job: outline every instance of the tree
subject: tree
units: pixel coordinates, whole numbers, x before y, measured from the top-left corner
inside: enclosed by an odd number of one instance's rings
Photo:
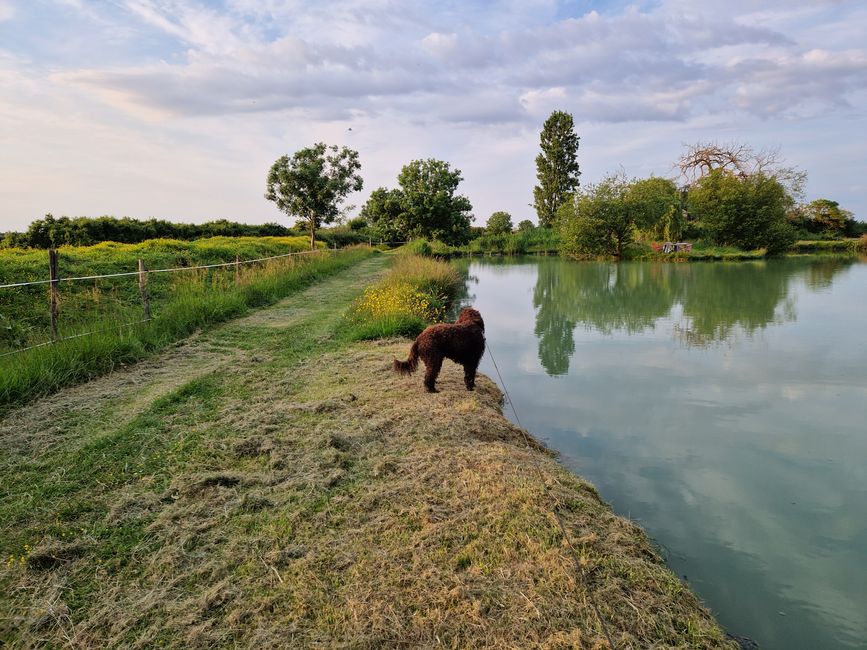
[[[826,199],[817,199],[807,204],[801,208],[807,227],[811,232],[824,233],[836,236],[842,236],[852,229],[849,222],[854,221],[853,215],[850,211],[840,208],[838,202]]]
[[[373,191],[361,211],[361,217],[367,220],[371,227],[378,237],[385,241],[394,242],[405,240],[409,235],[408,223],[405,217],[403,207],[403,193],[398,189],[389,190],[383,186]]]
[[[669,231],[680,223],[676,216],[680,211],[680,194],[672,181],[656,177],[628,180],[623,173],[608,175],[600,182],[574,194],[572,199],[561,207],[558,216],[564,251],[573,255],[613,255],[620,258],[627,246],[634,242],[638,230],[652,232]]]
[[[575,133],[572,115],[562,111],[554,111],[544,123],[540,136],[541,153],[536,157],[537,177],[539,184],[534,187],[534,207],[537,213],[540,226],[552,226],[558,210],[568,199],[568,195],[578,189],[580,172],[577,157],[580,139]]]
[[[654,238],[666,241],[680,241],[685,223],[681,202],[681,194],[673,180],[659,177],[651,177],[646,179],[635,180],[628,187],[625,198],[634,211],[636,226]]]
[[[469,241],[472,205],[465,196],[456,195],[456,191],[463,178],[459,169],[451,169],[449,163],[434,159],[414,160],[403,167],[398,177],[402,197],[400,203],[402,210],[400,218],[405,224],[407,234],[439,240],[451,245],[459,245]]]
[[[363,189],[363,178],[357,173],[361,166],[358,157],[358,152],[346,147],[328,146],[321,142],[295,152],[291,158],[285,155],[277,159],[267,174],[265,198],[276,203],[279,209],[305,226],[310,234],[311,249],[315,248],[315,231],[320,225],[334,222],[340,214],[339,207],[348,194]]]
[[[784,187],[794,202],[802,196],[807,177],[806,173],[794,167],[786,167],[778,149],[764,149],[756,151],[749,144],[734,142],[727,143],[707,142],[698,142],[689,146],[676,165],[688,185],[692,185],[715,170],[723,170],[742,179],[754,174],[761,174],[775,179]]]
[[[503,211],[496,211],[489,216],[486,226],[486,233],[491,235],[506,234],[511,233],[513,227],[511,215],[507,212]]]
[[[794,231],[785,218],[790,202],[790,197],[783,185],[775,178],[761,172],[755,172],[743,177],[723,169],[714,169],[695,183],[689,192],[688,198],[690,211],[716,243],[735,246],[745,249],[765,248],[772,254],[784,251],[794,240]]]
[[[606,177],[601,181],[574,194],[572,200],[562,205],[558,213],[558,222],[560,229],[563,249],[568,255],[613,255],[621,257],[624,247],[633,241],[636,226],[634,217],[627,208],[627,193],[630,185],[622,175],[614,174]]]
[[[535,229],[535,226],[532,221],[526,219],[519,222],[516,229],[520,232],[529,232]]]

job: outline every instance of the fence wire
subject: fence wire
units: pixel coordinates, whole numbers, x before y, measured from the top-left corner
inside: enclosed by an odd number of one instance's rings
[[[40,285],[47,285],[53,283],[137,276],[155,273],[167,273],[233,267],[283,258],[320,253],[333,253],[348,249],[332,249],[325,248],[306,251],[299,251],[266,257],[212,264],[147,270],[143,272],[137,271],[74,277],[11,283],[0,285],[0,289],[13,288]],[[110,328],[105,328],[51,340],[5,352],[0,354],[1,358],[74,339],[124,328],[148,322],[155,319],[147,317],[146,319],[128,322],[115,325]]]

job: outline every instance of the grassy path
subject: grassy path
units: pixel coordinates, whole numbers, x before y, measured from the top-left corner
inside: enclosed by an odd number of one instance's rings
[[[731,648],[692,594],[664,567],[640,528],[612,514],[591,486],[563,470],[550,455],[527,447],[519,431],[500,414],[500,390],[483,376],[475,393],[464,392],[460,370],[447,363],[437,395],[424,394],[418,377],[402,378],[389,371],[392,357],[406,353],[406,341],[347,344],[334,335],[342,313],[357,293],[384,269],[388,261],[378,256],[290,298],[206,333],[149,362],[47,398],[0,420],[0,548],[10,555],[0,572],[0,641],[15,647],[352,647],[463,647],[605,648],[607,643],[587,597],[591,589],[619,648]],[[590,578],[579,580],[550,509],[552,492],[565,506],[561,512]]]

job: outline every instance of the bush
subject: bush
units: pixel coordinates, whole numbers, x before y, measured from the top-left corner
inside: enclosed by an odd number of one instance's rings
[[[794,231],[787,221],[786,212],[791,200],[782,184],[774,178],[760,173],[751,174],[745,178],[717,169],[704,176],[690,189],[688,197],[690,211],[702,225],[705,231],[717,244],[730,245],[748,250],[766,248],[770,255],[786,251],[794,241]]]

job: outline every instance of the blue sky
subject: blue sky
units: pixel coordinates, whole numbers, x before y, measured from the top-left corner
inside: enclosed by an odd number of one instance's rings
[[[393,185],[401,166],[414,158],[442,157],[463,171],[462,192],[471,199],[479,223],[496,210],[509,210],[517,220],[534,217],[531,207],[539,127],[552,109],[572,112],[581,139],[582,182],[591,182],[620,167],[630,176],[669,175],[684,144],[704,140],[748,142],[757,148],[779,148],[787,163],[809,172],[806,199],[827,197],[867,219],[865,129],[867,101],[867,4],[853,1],[662,0],[641,3],[528,0],[473,2],[224,0],[220,2],[168,0],[0,0],[0,230],[20,228],[43,214],[152,216],[188,221],[227,218],[251,222],[286,220],[263,196],[266,170],[277,157],[318,141],[351,146],[360,152],[366,189],[350,200],[359,207],[373,188]]]

